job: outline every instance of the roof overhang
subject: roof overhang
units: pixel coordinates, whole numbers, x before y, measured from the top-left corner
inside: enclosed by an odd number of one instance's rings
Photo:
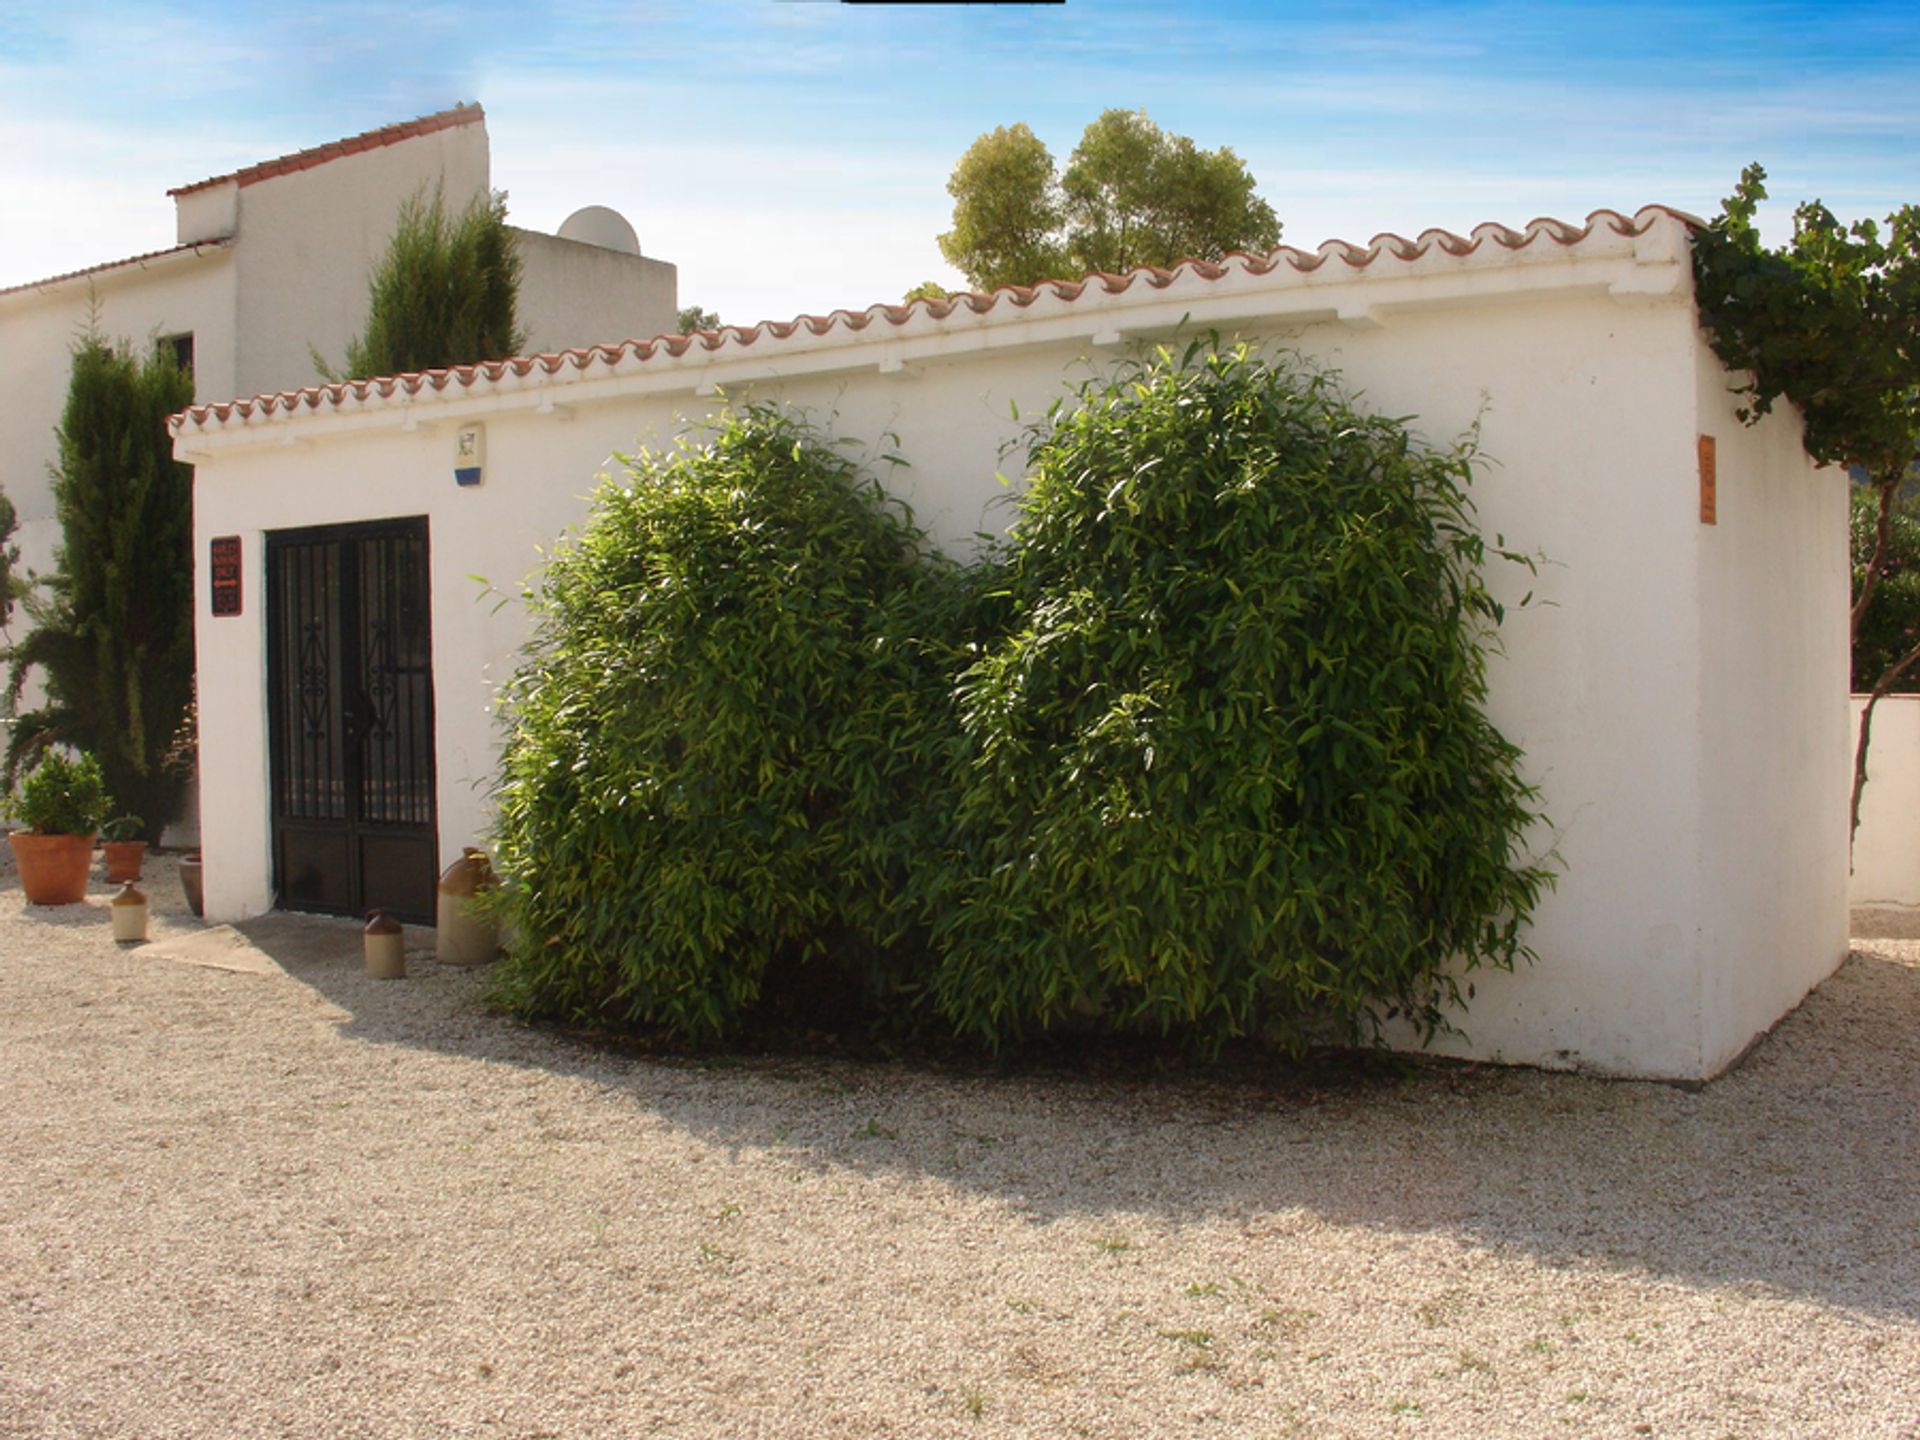
[[[101,280],[117,280],[137,273],[178,268],[209,254],[224,252],[232,243],[232,236],[194,242],[101,264],[5,288],[0,290],[0,308],[14,302],[27,303]]]
[[[1465,237],[1431,229],[1412,241],[1388,234],[1363,247],[1334,240],[1312,252],[1283,247],[1267,255],[1198,262],[931,300],[606,345],[407,375],[341,383],[193,408],[170,419],[178,456],[186,460],[254,446],[520,410],[555,412],[656,393],[708,394],[768,382],[865,370],[900,374],[970,355],[1034,347],[1106,348],[1192,329],[1270,328],[1327,323],[1374,329],[1416,311],[1589,292],[1636,305],[1691,298],[1690,235],[1702,222],[1681,212],[1653,205],[1630,216],[1602,209],[1580,226],[1543,218],[1518,231],[1484,224]]]

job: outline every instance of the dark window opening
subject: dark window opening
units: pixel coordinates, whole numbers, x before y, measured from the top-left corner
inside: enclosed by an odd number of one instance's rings
[[[178,367],[189,374],[193,373],[194,363],[194,336],[191,331],[161,337],[157,344],[164,351],[170,351]]]

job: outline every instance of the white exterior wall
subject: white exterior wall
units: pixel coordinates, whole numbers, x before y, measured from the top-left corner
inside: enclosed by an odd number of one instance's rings
[[[476,120],[243,185],[231,180],[176,196],[179,241],[228,243],[0,297],[0,381],[9,402],[0,408],[0,486],[19,511],[23,564],[48,572],[59,540],[47,471],[56,456],[53,435],[70,379],[65,357],[97,300],[100,333],[142,344],[155,335],[194,332],[196,401],[296,389],[318,383],[311,350],[337,366],[366,319],[368,275],[392,237],[400,207],[413,195],[438,183],[451,210],[489,193],[489,144],[484,124]],[[519,311],[531,350],[556,350],[675,330],[678,276],[674,265],[520,230],[524,267]]]
[[[533,231],[515,230],[523,265],[518,307],[527,353],[553,352],[604,342],[674,333],[677,328],[677,268],[671,264]]]
[[[231,251],[213,249],[168,258],[149,267],[120,269],[0,298],[0,393],[8,398],[0,408],[0,487],[15,506],[22,522],[17,538],[24,566],[50,572],[61,533],[54,515],[49,469],[56,459],[55,430],[67,398],[71,346],[86,327],[91,306],[97,304],[98,329],[106,338],[144,345],[157,336],[189,331],[194,334],[196,399],[208,399],[231,393],[237,383],[233,321],[234,267]]]
[[[237,394],[267,393],[317,384],[310,347],[336,368],[343,363],[348,340],[365,327],[369,275],[391,240],[400,208],[415,194],[439,184],[446,206],[455,213],[489,192],[489,150],[485,125],[475,122],[450,127],[242,186],[238,189],[237,218]]]
[[[1875,706],[1868,760],[1869,779],[1862,796],[1860,828],[1854,837],[1849,900],[1854,907],[1920,908],[1920,695],[1889,695]],[[1853,696],[1850,708],[1850,727],[1844,765],[1835,768],[1850,788],[1853,750],[1865,697]]]
[[[1540,908],[1531,940],[1540,960],[1517,974],[1481,974],[1456,1054],[1683,1079],[1710,1075],[1838,961],[1844,949],[1844,836],[1835,829],[1831,755],[1844,719],[1805,677],[1845,667],[1821,614],[1845,615],[1845,579],[1823,557],[1839,554],[1845,496],[1806,467],[1789,424],[1742,436],[1717,395],[1711,408],[1722,446],[1722,525],[1698,523],[1694,463],[1704,397],[1690,289],[1666,271],[1664,294],[1613,299],[1604,287],[1537,293],[1504,284],[1430,308],[1246,319],[1220,328],[1277,338],[1341,369],[1371,409],[1406,416],[1442,444],[1484,417],[1476,499],[1485,530],[1546,558],[1537,578],[1495,563],[1490,573],[1510,602],[1532,588],[1536,603],[1511,611],[1492,676],[1492,714],[1542,788],[1564,874]],[[182,436],[181,452],[199,461],[198,539],[239,532],[246,546],[248,614],[215,621],[201,593],[202,745],[223,759],[202,778],[208,914],[236,918],[270,906],[262,584],[268,530],[419,513],[431,522],[442,863],[484,833],[497,738],[488,703],[525,631],[517,603],[495,612],[468,574],[513,592],[543,544],[586,513],[585,495],[610,452],[669,441],[685,414],[710,406],[666,363],[547,396],[500,394],[411,406],[419,428],[403,431],[398,410],[249,422],[232,433]],[[749,383],[750,394],[805,406],[837,432],[878,444],[889,431],[912,466],[888,479],[941,541],[955,548],[1010,519],[995,473],[1002,444],[1016,433],[1008,401],[1034,415],[1113,351],[1072,336],[1047,344],[1044,320],[1011,318],[1005,326],[1033,343],[996,351],[962,333],[918,364],[876,343],[861,367]],[[480,490],[456,490],[450,475],[453,419],[485,416],[489,465]]]
[[[1799,417],[1787,409],[1750,428],[1738,420],[1731,380],[1702,339],[1695,346],[1700,432],[1716,438],[1718,481],[1717,525],[1696,527],[1701,595],[1694,620],[1701,657],[1699,743],[1702,753],[1701,861],[1705,899],[1698,933],[1705,1074],[1721,1070],[1843,960],[1848,952],[1846,786],[1849,592],[1848,483],[1844,471],[1816,468],[1801,449]],[[1674,489],[1696,504],[1698,480],[1690,453],[1675,468]]]
[[[230,178],[175,196],[177,244],[188,244],[211,240],[231,238],[237,231],[240,186],[237,179]]]

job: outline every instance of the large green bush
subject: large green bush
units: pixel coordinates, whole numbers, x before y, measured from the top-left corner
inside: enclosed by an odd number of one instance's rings
[[[1535,798],[1518,773],[1518,753],[1486,720],[1484,642],[1502,615],[1479,575],[1485,552],[1466,497],[1473,452],[1421,448],[1402,423],[1358,411],[1331,380],[1248,352],[1204,353],[1196,346],[1181,363],[1166,355],[1084,389],[1077,404],[1037,438],[1004,565],[1014,613],[1006,634],[960,679],[966,749],[959,818],[968,870],[940,921],[939,1002],[955,1027],[988,1043],[1070,1022],[1182,1034],[1206,1047],[1246,1033],[1294,1045],[1355,1029],[1388,1006],[1431,1028],[1457,993],[1448,960],[1509,965],[1524,952],[1520,928],[1547,877],[1520,857]]]
[[[1242,350],[1220,355],[1194,347],[1182,361],[1163,355],[1089,388],[1031,436],[1029,476],[1009,540],[970,568],[941,561],[875,483],[791,416],[757,408],[722,418],[709,442],[633,463],[539,582],[537,637],[511,690],[499,840],[519,937],[498,991],[520,1013],[606,1027],[655,1024],[692,1040],[723,1037],[806,974],[827,975],[847,1006],[942,1026],[990,1048],[1063,1027],[1175,1035],[1203,1049],[1246,1034],[1291,1046],[1352,1035],[1387,1011],[1439,1026],[1464,966],[1513,964],[1547,874],[1522,851],[1536,808],[1514,749],[1485,718],[1486,649],[1502,613],[1480,576],[1487,553],[1467,500],[1473,449],[1425,449],[1397,422],[1359,412],[1331,379]]]
[[[723,418],[710,437],[661,459],[641,457],[599,491],[591,524],[552,558],[535,597],[539,636],[508,697],[512,720],[499,802],[501,855],[519,940],[501,976],[500,993],[519,1012],[597,1026],[656,1025],[701,1040],[729,1032],[772,982],[790,988],[805,971],[815,992],[866,997],[898,986],[926,817],[942,812],[924,793],[945,774],[933,752],[949,742],[948,655],[925,637],[942,631],[963,577],[929,552],[909,516],[851,462],[793,418],[755,407]]]

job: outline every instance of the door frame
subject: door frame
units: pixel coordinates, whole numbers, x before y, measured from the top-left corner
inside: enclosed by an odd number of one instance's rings
[[[432,873],[439,873],[439,823],[431,525],[427,514],[286,528],[264,532],[262,576],[267,747],[269,882],[275,908],[325,914],[360,915],[365,906],[362,842],[368,837],[426,838]],[[423,767],[427,821],[399,825],[366,820],[360,815],[363,750],[350,734],[356,725],[355,696],[341,697],[341,783],[345,802],[344,834],[347,858],[345,905],[304,904],[286,896],[283,825],[327,825],[285,813],[282,792],[286,687],[294,678],[280,651],[282,624],[281,556],[292,547],[330,544],[339,546],[340,568],[337,580],[339,675],[363,678],[362,617],[359,606],[357,541],[388,538],[418,539],[422,548],[420,587],[426,667],[422,709],[415,722],[424,729],[425,743],[415,760]],[[390,907],[400,919],[433,924],[431,885],[418,908]]]

